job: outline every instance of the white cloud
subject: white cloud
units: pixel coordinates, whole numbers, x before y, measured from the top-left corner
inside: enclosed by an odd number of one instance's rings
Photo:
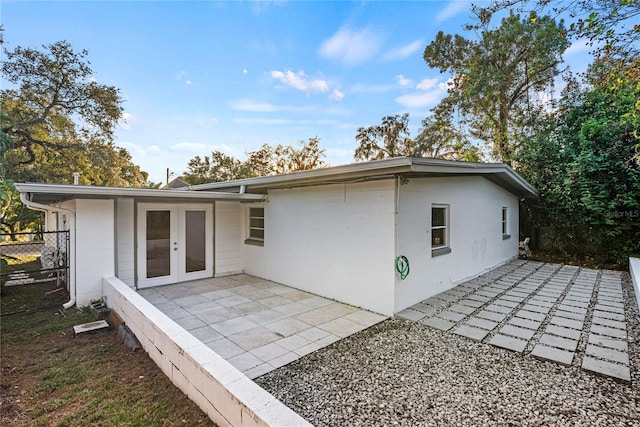
[[[589,39],[581,39],[577,40],[573,43],[565,50],[564,55],[569,56],[580,55],[586,52],[588,53],[590,50],[594,49],[594,46],[589,46]]]
[[[340,101],[344,98],[345,94],[339,90],[338,89],[334,89],[334,90],[330,96],[330,99],[338,101]]]
[[[130,113],[126,112],[122,114],[122,117],[118,124],[121,129],[125,130],[129,130],[132,128],[132,124],[140,120],[137,117]]]
[[[224,146],[215,145],[202,143],[182,142],[182,143],[175,144],[168,147],[168,151],[176,153],[186,153],[207,155],[211,152],[217,150],[221,150]]]
[[[332,37],[322,42],[319,51],[321,57],[338,61],[348,66],[355,66],[363,63],[374,57],[380,48],[381,41],[381,37],[373,31],[372,27],[368,27],[358,30],[352,30],[342,26]]]
[[[423,91],[414,93],[402,95],[394,100],[401,105],[408,108],[418,108],[423,107],[437,103],[442,97],[442,93],[439,91]]]
[[[130,142],[122,141],[117,143],[118,146],[126,149],[132,156],[136,156],[155,155],[159,154],[161,150],[159,146],[155,145],[152,145],[145,148],[144,146]]]
[[[242,70],[242,74],[246,74],[244,75],[248,74],[249,71],[245,68]]]
[[[299,107],[298,106],[276,105],[270,103],[254,101],[252,100],[242,99],[240,100],[235,100],[231,101],[231,108],[238,111],[257,112],[299,112],[314,110],[316,107],[311,105]]]
[[[236,100],[231,102],[231,108],[235,110],[243,111],[256,112],[272,112],[277,111],[277,107],[273,104],[248,100]]]
[[[390,91],[390,90],[397,89],[397,86],[389,84],[387,85],[370,85],[358,83],[352,86],[349,90],[350,93],[382,93]]]
[[[424,47],[423,40],[416,40],[411,43],[403,46],[399,46],[391,49],[384,54],[383,59],[388,61],[393,60],[401,60],[409,57],[419,50]]]
[[[245,124],[274,125],[281,125],[294,123],[294,121],[289,119],[275,119],[253,118],[232,118],[233,123],[241,124]]]
[[[185,85],[191,86],[194,84],[192,80],[188,79],[185,80],[185,77],[186,78],[188,74],[187,71],[183,70],[180,70],[176,75],[176,80],[181,81],[183,81],[184,80]]]
[[[324,80],[319,79],[313,80],[308,80],[303,70],[295,73],[290,70],[283,71],[271,71],[270,74],[273,78],[278,80],[286,86],[305,92],[326,92],[330,89],[328,83]]]
[[[450,0],[449,4],[443,9],[439,12],[435,19],[436,23],[441,23],[461,12],[461,11],[470,9],[470,2],[463,0]]]
[[[431,79],[424,79],[419,83],[417,84],[416,88],[420,90],[428,90],[433,88],[437,86],[438,80],[437,78],[433,78]]]
[[[438,84],[438,88],[442,91],[448,91],[449,87],[452,87],[454,81],[453,78],[449,78],[446,82],[442,82]]]
[[[399,85],[403,87],[408,87],[413,85],[413,81],[405,77],[404,75],[400,74],[395,77]]]
[[[400,96],[395,99],[396,102],[407,108],[420,108],[435,104],[446,94],[448,82],[442,83],[438,83],[438,78],[432,78],[430,79],[424,79],[417,84],[415,91]]]

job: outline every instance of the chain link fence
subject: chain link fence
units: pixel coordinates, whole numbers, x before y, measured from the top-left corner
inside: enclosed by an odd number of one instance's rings
[[[63,303],[68,299],[69,275],[69,231],[58,231],[56,232],[16,233],[11,235],[5,234],[0,234],[0,283],[2,299],[2,315],[10,314],[18,310],[19,312],[30,311]],[[36,295],[37,298],[30,297],[32,301],[27,301],[23,295]],[[35,293],[33,287],[38,287]]]

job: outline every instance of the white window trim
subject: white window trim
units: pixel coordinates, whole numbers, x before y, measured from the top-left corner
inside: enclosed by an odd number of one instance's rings
[[[259,229],[256,227],[251,227],[251,209],[255,209],[257,208],[263,210],[263,214],[262,218],[264,224],[264,209],[265,209],[263,205],[254,205],[252,206],[248,206],[246,212],[246,238],[244,242],[246,244],[258,246],[264,246],[264,238],[251,237],[251,232],[252,228]],[[264,236],[264,232],[266,227],[262,227],[263,235]]]
[[[432,252],[431,250],[432,257],[434,257],[447,254],[451,252],[450,241],[450,205],[442,204],[431,204],[431,222],[430,226],[431,234],[431,238]],[[445,226],[433,226],[433,208],[440,209],[445,209]],[[433,246],[433,231],[436,229],[444,229],[444,237],[445,241],[443,245]]]
[[[505,206],[503,206],[501,210],[501,223],[502,239],[505,240],[509,239],[511,236],[509,233],[509,208]]]

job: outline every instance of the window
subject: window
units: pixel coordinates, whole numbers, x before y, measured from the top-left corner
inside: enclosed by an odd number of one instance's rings
[[[248,244],[253,244],[262,246],[264,243],[264,207],[249,207],[248,233],[248,237],[244,242]]]
[[[501,222],[502,226],[502,232],[503,240],[505,240],[510,238],[510,234],[508,232],[508,208],[506,207],[502,207],[502,218]]]
[[[432,205],[431,220],[431,237],[432,257],[452,252],[449,246],[449,208],[445,205]]]

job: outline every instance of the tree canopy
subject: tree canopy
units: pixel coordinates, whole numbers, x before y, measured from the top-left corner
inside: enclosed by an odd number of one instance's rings
[[[190,160],[187,166],[187,170],[182,177],[189,184],[194,185],[211,182],[219,182],[247,178],[254,176],[247,164],[220,151],[213,151],[210,156],[201,157],[197,156]]]
[[[552,88],[555,77],[560,73],[559,66],[562,54],[568,45],[563,24],[549,17],[532,14],[525,19],[511,12],[496,28],[492,28],[489,21],[483,21],[479,18],[479,40],[474,40],[439,32],[434,40],[425,48],[424,59],[428,66],[451,73],[453,82],[448,91],[448,95],[441,102],[443,109],[455,108],[461,118],[450,126],[459,128],[468,136],[483,143],[490,148],[494,159],[508,163],[514,160],[519,143],[528,130],[528,126],[542,110],[544,104],[539,98],[539,94]]]
[[[640,15],[640,2],[636,0],[565,0],[561,2],[549,0],[495,0],[487,7],[473,6],[476,13],[486,21],[495,13],[507,9],[527,13],[532,12],[568,16],[571,21],[569,25],[567,35],[571,38],[576,40],[586,38],[593,48],[593,53],[596,61],[613,59],[616,63],[609,62],[609,66],[618,67],[623,67],[634,61],[632,60],[640,54],[640,26],[637,19]]]
[[[117,88],[98,83],[87,59],[88,51],[75,52],[68,42],[62,41],[44,46],[42,50],[18,47],[11,51],[6,50],[1,69],[3,79],[8,83],[0,92],[0,137],[1,142],[0,159],[1,184],[3,208],[0,223],[3,229],[12,233],[34,226],[37,213],[25,209],[19,201],[19,195],[12,182],[72,183],[74,172],[80,172],[79,183],[103,186],[146,186],[148,175],[133,163],[129,151],[114,144],[114,131],[122,115],[122,99]]]
[[[4,173],[15,181],[28,181],[70,183],[72,179],[72,172],[80,172],[80,183],[86,184],[116,186],[143,186],[149,176],[131,161],[131,157],[126,149],[115,146],[113,142],[115,128],[122,117],[123,101],[117,88],[97,83],[87,57],[88,51],[75,52],[68,42],[63,41],[44,46],[42,51],[36,49],[17,47],[12,51],[5,51],[6,60],[2,63],[2,75],[11,85],[0,92],[0,105],[3,113],[1,124],[2,135],[6,140],[6,146],[2,158]]]
[[[597,264],[624,264],[630,254],[640,253],[640,166],[634,146],[638,129],[637,118],[640,87],[635,80],[616,81],[616,90],[598,86],[572,85],[562,101],[558,114],[549,115],[545,124],[527,143],[519,162],[519,172],[541,192],[540,200],[527,203],[525,207],[532,212],[535,225],[545,231],[549,247],[560,252],[562,256],[583,261],[591,260]]]
[[[353,154],[356,161],[369,161],[402,156],[415,157],[430,157],[457,160],[477,161],[481,158],[479,150],[474,146],[448,121],[450,110],[442,108],[423,120],[421,129],[415,138],[411,138],[409,126],[409,113],[383,117],[381,124],[358,128],[356,139],[358,146]]]
[[[122,115],[122,100],[116,87],[98,84],[93,78],[93,72],[86,58],[88,51],[75,52],[67,41],[62,41],[44,47],[45,52],[29,48],[16,47],[13,51],[5,51],[6,60],[2,63],[2,76],[16,88],[2,90],[3,112],[12,119],[3,123],[3,132],[11,138],[14,148],[23,150],[25,155],[21,162],[28,163],[36,161],[35,146],[58,150],[67,148],[61,137],[73,136],[74,139],[99,141],[105,143],[112,141],[114,129]]]
[[[201,157],[197,156],[189,161],[187,169],[183,177],[186,182],[192,185],[210,182],[216,182],[294,172],[315,169],[327,166],[324,160],[325,151],[319,148],[320,139],[316,136],[305,141],[299,141],[300,148],[296,148],[289,145],[279,145],[274,148],[270,144],[265,144],[258,149],[247,153],[247,160],[243,162],[233,157],[219,151],[213,151],[210,156]]]

